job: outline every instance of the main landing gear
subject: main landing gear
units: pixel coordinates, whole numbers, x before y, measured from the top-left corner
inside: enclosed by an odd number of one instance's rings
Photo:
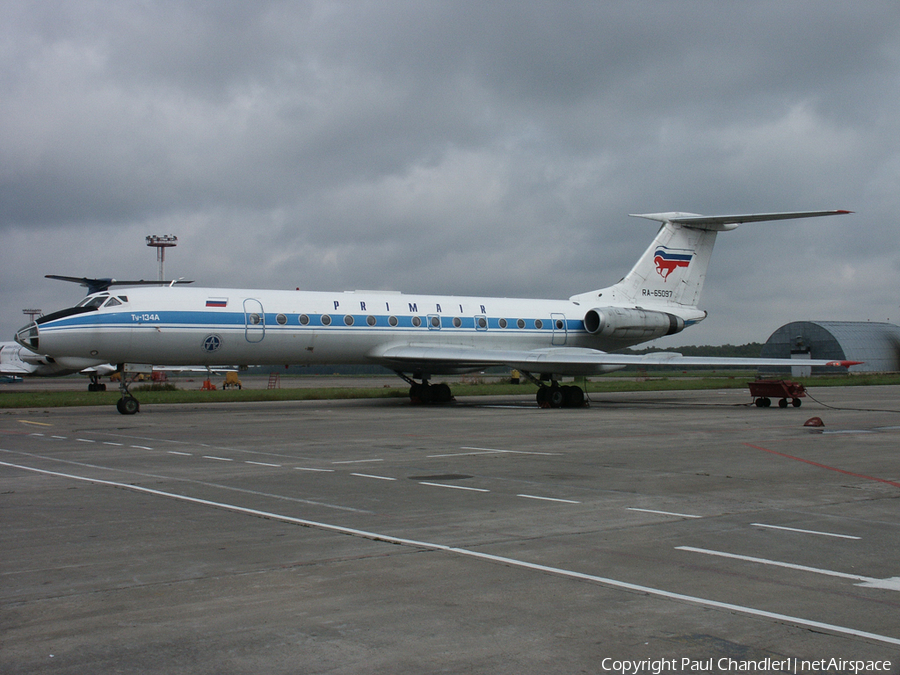
[[[527,378],[538,386],[536,400],[539,407],[544,408],[578,408],[587,407],[588,403],[584,390],[578,385],[560,385],[548,375],[539,379],[527,372],[522,371]],[[422,382],[418,382],[401,372],[395,371],[397,375],[410,384],[409,395],[411,403],[420,405],[431,404],[445,404],[454,400],[450,387],[445,383],[431,384],[427,381],[430,377],[416,374]],[[550,381],[549,385],[545,384],[546,379]]]
[[[549,375],[542,375],[540,379],[536,378],[529,372],[522,371],[527,378],[538,386],[536,400],[539,407],[544,408],[576,408],[587,407],[588,403],[583,389],[576,385],[561,385]],[[550,379],[551,384],[548,386],[543,382]]]
[[[100,382],[100,375],[96,373],[89,373],[90,381],[88,387],[88,391],[93,392],[97,392],[106,391],[106,385]]]
[[[565,385],[561,386],[555,381],[549,386],[541,384],[536,395],[536,399],[540,408],[578,408],[587,406],[585,394],[581,387],[574,385]]]
[[[419,383],[399,371],[397,375],[410,384],[410,388],[409,392],[410,402],[414,404],[445,404],[454,401],[450,387],[446,383],[434,384],[430,384],[427,377],[421,377],[423,382]]]

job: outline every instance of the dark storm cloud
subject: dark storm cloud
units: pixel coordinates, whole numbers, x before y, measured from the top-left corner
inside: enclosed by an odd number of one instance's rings
[[[616,281],[650,241],[653,225],[627,218],[625,213],[679,210],[712,213],[849,207],[859,213],[843,220],[751,225],[720,237],[702,304],[712,317],[683,339],[694,342],[762,340],[783,322],[800,318],[896,319],[898,178],[899,172],[897,94],[900,90],[900,9],[895,2],[364,2],[158,2],[0,3],[0,232],[4,237],[2,327],[11,335],[24,305],[43,304],[48,311],[74,300],[79,291],[43,281],[44,273],[155,277],[155,261],[142,242],[147,233],[177,233],[180,246],[168,255],[170,275],[191,277],[206,285],[327,288],[392,288],[409,291],[562,297]]]

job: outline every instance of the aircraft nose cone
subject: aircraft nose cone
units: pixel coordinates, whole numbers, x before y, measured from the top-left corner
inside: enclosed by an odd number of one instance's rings
[[[39,344],[39,331],[37,323],[33,322],[17,331],[15,337],[15,341],[22,346],[37,353]]]

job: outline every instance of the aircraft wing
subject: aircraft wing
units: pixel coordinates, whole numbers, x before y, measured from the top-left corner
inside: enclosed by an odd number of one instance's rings
[[[31,375],[32,371],[26,368],[10,364],[2,364],[0,367],[0,375],[5,376],[24,376]]]
[[[421,345],[396,345],[371,356],[387,367],[417,368],[435,373],[464,371],[495,366],[506,366],[528,372],[553,373],[564,375],[594,375],[628,366],[667,365],[675,368],[684,366],[743,367],[782,366],[838,366],[847,367],[861,363],[857,361],[839,361],[815,359],[753,358],[741,358],[686,356],[671,352],[658,352],[641,355],[623,354],[612,354],[585,348],[552,348],[536,350],[493,350],[477,348]]]

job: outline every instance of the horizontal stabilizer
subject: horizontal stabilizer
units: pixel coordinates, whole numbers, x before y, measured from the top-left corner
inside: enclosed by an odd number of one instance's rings
[[[194,282],[191,280],[126,280],[121,281],[110,278],[98,278],[76,277],[57,275],[45,275],[46,278],[77,283],[88,288],[88,295],[107,290],[113,285],[124,286],[156,285],[158,286],[180,284],[189,284]]]
[[[644,218],[661,222],[670,222],[697,229],[721,231],[734,229],[739,224],[751,222],[759,222],[851,214],[853,211],[841,210],[790,212],[707,216],[697,214],[676,212],[649,214],[629,214],[630,216]]]

